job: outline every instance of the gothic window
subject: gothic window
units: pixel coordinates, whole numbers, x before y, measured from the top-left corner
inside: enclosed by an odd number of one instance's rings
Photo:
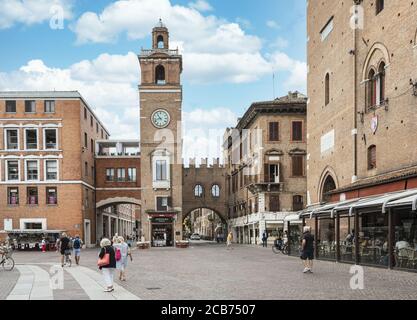
[[[381,62],[378,69],[378,75],[377,79],[378,85],[379,94],[378,95],[379,97],[378,102],[380,105],[384,104],[385,100],[385,63],[383,62]]]
[[[196,185],[194,191],[195,197],[200,198],[204,197],[203,196],[203,186],[201,185]]]
[[[326,179],[323,185],[322,196],[322,201],[327,202],[328,202],[331,200],[331,196],[328,195],[329,192],[334,190],[336,189],[336,185],[334,180],[329,174]]]
[[[220,196],[220,189],[219,185],[213,185],[212,188],[212,196],[215,198],[219,198]]]
[[[156,68],[155,74],[156,80],[156,84],[161,85],[162,85],[166,84],[165,75],[165,69],[162,65],[158,65]]]
[[[376,75],[374,69],[371,69],[369,72],[368,76],[367,89],[367,107],[368,109],[373,107],[376,106],[376,101],[377,101],[376,97],[377,85],[376,87],[377,82],[376,79]]]

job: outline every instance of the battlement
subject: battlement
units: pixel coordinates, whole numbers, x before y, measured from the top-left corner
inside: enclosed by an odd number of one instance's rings
[[[213,158],[211,162],[210,163],[208,158],[201,158],[199,164],[197,164],[197,162],[196,158],[190,158],[189,160],[189,164],[187,165],[183,165],[184,170],[185,169],[194,168],[201,169],[205,168],[222,169],[226,168],[226,166],[222,164],[220,164],[220,158]]]

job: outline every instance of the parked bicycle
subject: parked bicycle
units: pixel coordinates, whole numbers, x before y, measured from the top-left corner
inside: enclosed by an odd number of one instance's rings
[[[12,271],[14,267],[15,263],[12,257],[12,249],[9,247],[0,247],[1,259],[0,263],[5,271]]]
[[[288,243],[284,243],[282,240],[276,240],[273,245],[272,250],[275,254],[281,253],[287,255],[288,255]]]

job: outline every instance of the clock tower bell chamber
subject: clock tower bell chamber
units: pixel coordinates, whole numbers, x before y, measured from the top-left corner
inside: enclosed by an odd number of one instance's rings
[[[142,49],[138,57],[141,70],[141,82],[139,86],[141,156],[142,206],[141,216],[142,226],[142,235],[154,246],[175,246],[175,241],[182,240],[182,136],[181,122],[182,118],[182,87],[181,83],[182,63],[182,57],[177,50],[169,49],[169,30],[161,21],[152,29],[152,49]]]

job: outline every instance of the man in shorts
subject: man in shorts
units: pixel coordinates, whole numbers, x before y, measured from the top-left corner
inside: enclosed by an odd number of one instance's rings
[[[74,240],[73,241],[72,245],[75,259],[76,265],[79,265],[80,259],[81,250],[83,243],[79,236],[80,235],[76,235]]]
[[[66,233],[62,233],[60,240],[60,246],[61,262],[62,267],[64,267],[65,256],[70,248],[70,240],[67,235]]]
[[[313,266],[314,254],[314,237],[311,233],[311,228],[307,226],[303,228],[303,232],[301,248],[301,260],[303,260],[304,268],[303,274],[304,273],[313,273],[312,270]]]

